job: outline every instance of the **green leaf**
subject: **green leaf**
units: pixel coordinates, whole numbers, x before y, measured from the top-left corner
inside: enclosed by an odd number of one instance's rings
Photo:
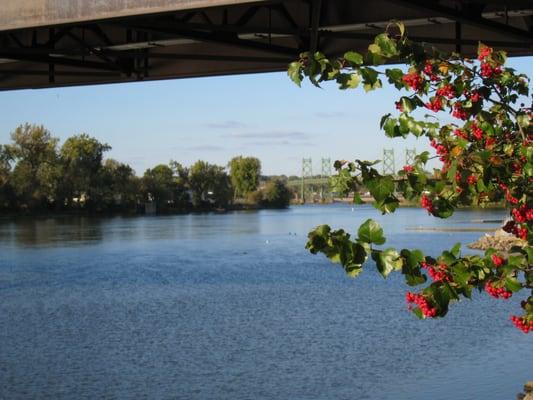
[[[379,46],[380,54],[385,57],[390,58],[396,56],[398,53],[397,47],[395,41],[391,39],[387,33],[384,33],[377,35],[375,39],[375,43]]]
[[[521,290],[522,288],[522,284],[514,277],[509,277],[505,279],[505,285],[506,289],[511,291],[512,292],[517,292]]]
[[[409,113],[413,111],[416,107],[416,104],[409,98],[404,96],[400,98],[400,103],[404,111],[408,112]]]
[[[397,124],[398,120],[397,119],[388,117],[384,120],[382,120],[382,127],[388,137],[392,138],[401,136],[404,137],[404,136],[400,131],[399,127]]]
[[[385,75],[387,76],[389,83],[393,84],[396,88],[397,89],[402,89],[404,86],[402,79],[404,75],[404,73],[401,69],[397,68],[393,68],[395,69],[386,69],[385,71]]]
[[[368,243],[373,243],[379,245],[384,244],[386,240],[383,234],[383,230],[377,222],[371,219],[368,219],[359,227],[358,232],[358,237],[360,241]]]
[[[308,249],[311,253],[315,254],[320,251],[327,247],[327,241],[331,228],[327,225],[321,225],[312,230],[308,235],[308,241],[306,245],[306,249]]]
[[[339,85],[339,89],[343,90],[356,88],[359,84],[361,80],[361,76],[358,71],[354,71],[356,72],[348,73],[342,73],[338,74],[336,80]]]
[[[516,118],[519,125],[523,128],[528,128],[530,124],[530,118],[529,114],[518,114]]]
[[[466,286],[471,278],[471,274],[469,270],[464,263],[460,262],[456,264],[454,264],[454,268],[451,271],[454,281],[462,286]]]
[[[361,54],[354,51],[349,51],[344,54],[344,59],[353,65],[361,65],[363,62],[363,57]]]
[[[449,201],[444,198],[440,197],[438,197],[433,200],[434,214],[436,216],[440,218],[447,218],[452,215],[454,211],[454,207],[453,206]]]
[[[365,67],[367,68],[361,68],[360,71],[363,78],[364,88],[365,91],[367,92],[374,89],[382,87],[381,81],[378,78],[378,72],[375,70],[371,68]]]
[[[288,75],[292,81],[300,87],[303,78],[303,74],[301,70],[302,65],[300,61],[295,61],[289,64],[288,72]]]
[[[399,200],[394,196],[387,196],[386,198],[381,201],[377,201],[374,203],[374,207],[380,210],[384,214],[393,213],[399,206]]]
[[[381,275],[385,278],[394,270],[401,270],[403,263],[398,252],[394,248],[389,248],[382,251],[374,251],[372,254],[372,259],[376,262],[376,266]]]
[[[424,256],[421,251],[416,249],[411,251],[407,249],[403,249],[400,253],[401,257],[404,259],[404,263],[402,267],[402,272],[405,276],[406,283],[410,286],[414,286],[422,284],[426,282],[427,278],[421,272],[420,267],[420,263],[424,260]]]
[[[420,308],[416,307],[414,308],[413,308],[412,312],[420,319],[425,319],[425,318]]]
[[[349,277],[354,278],[358,276],[362,271],[363,269],[359,266],[355,266],[351,267],[345,267],[346,273]]]
[[[367,249],[362,245],[360,243],[356,243],[350,242],[350,248],[351,252],[350,257],[350,264],[352,265],[362,266],[367,259],[368,257]]]
[[[394,191],[395,187],[394,182],[392,177],[388,176],[380,176],[365,181],[364,183],[371,194],[377,202],[381,202],[391,195]]]
[[[370,83],[365,83],[363,87],[366,93],[367,92],[377,89],[382,87],[382,83],[381,80],[378,79],[377,81],[372,84]]]
[[[461,243],[459,242],[457,242],[452,248],[450,251],[450,253],[454,255],[455,257],[459,257],[461,247]]]

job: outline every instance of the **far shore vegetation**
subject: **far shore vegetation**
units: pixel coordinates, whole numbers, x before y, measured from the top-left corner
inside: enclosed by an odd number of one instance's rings
[[[261,162],[257,158],[239,156],[232,159],[227,166],[219,166],[200,160],[187,167],[175,161],[148,168],[140,178],[129,165],[110,158],[105,158],[105,154],[111,147],[86,134],[71,136],[62,145],[45,127],[38,125],[22,124],[11,133],[11,143],[0,146],[0,210],[3,214],[94,213],[167,213],[197,211],[222,211],[230,209],[283,208],[290,204],[291,193],[282,177],[261,177]]]

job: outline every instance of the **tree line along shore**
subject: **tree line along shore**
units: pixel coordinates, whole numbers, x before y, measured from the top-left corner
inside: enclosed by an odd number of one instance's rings
[[[283,208],[289,206],[291,194],[283,179],[276,177],[265,177],[261,175],[261,162],[257,158],[236,156],[225,166],[216,165],[200,160],[187,167],[175,161],[148,168],[140,178],[129,165],[113,159],[104,157],[111,147],[86,134],[71,136],[61,144],[44,126],[25,123],[17,127],[11,134],[11,143],[0,146],[0,211],[4,214],[26,214],[82,212],[97,213],[137,213],[152,212],[163,213],[251,208]]]

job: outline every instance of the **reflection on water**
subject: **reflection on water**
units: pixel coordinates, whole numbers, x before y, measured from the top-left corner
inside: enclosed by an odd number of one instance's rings
[[[371,267],[357,280],[351,280],[322,257],[309,255],[303,248],[308,230],[323,222],[352,231],[369,216],[384,224],[389,246],[416,246],[431,254],[452,246],[456,241],[473,242],[480,232],[407,232],[406,226],[436,227],[440,226],[497,227],[472,221],[503,218],[503,211],[460,211],[449,221],[437,220],[418,209],[401,209],[395,216],[380,216],[369,206],[298,206],[289,210],[127,218],[96,218],[76,217],[0,220],[0,399],[92,399],[96,398],[125,399],[404,399],[423,400],[474,399],[497,400],[514,397],[526,380],[533,378],[533,337],[518,332],[507,320],[510,313],[515,312],[519,298],[500,302],[482,295],[455,307],[445,320],[419,322],[405,310],[403,281],[397,275],[385,282]]]
[[[79,216],[65,216],[53,218],[19,218],[15,220],[0,219],[0,245],[6,247],[58,247],[91,245],[100,242],[143,240],[199,239],[213,235],[223,235],[227,234],[240,235],[254,234],[258,232],[261,217],[260,213],[254,211],[223,214],[192,214],[173,216],[145,217],[114,217],[110,218]],[[213,231],[213,224],[215,220],[217,231]]]

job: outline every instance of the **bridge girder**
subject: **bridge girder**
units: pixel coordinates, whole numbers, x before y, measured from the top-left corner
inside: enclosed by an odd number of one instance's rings
[[[0,90],[120,82],[286,70],[286,65],[302,51],[316,48],[329,55],[338,55],[349,49],[364,50],[375,34],[383,30],[391,19],[405,21],[411,38],[439,45],[445,50],[460,50],[467,54],[474,54],[479,40],[496,47],[506,49],[510,55],[533,55],[533,6],[529,0],[496,0],[484,1],[462,0],[377,0],[362,2],[346,0],[111,0],[104,2],[45,0],[19,0],[4,3],[0,19]]]

